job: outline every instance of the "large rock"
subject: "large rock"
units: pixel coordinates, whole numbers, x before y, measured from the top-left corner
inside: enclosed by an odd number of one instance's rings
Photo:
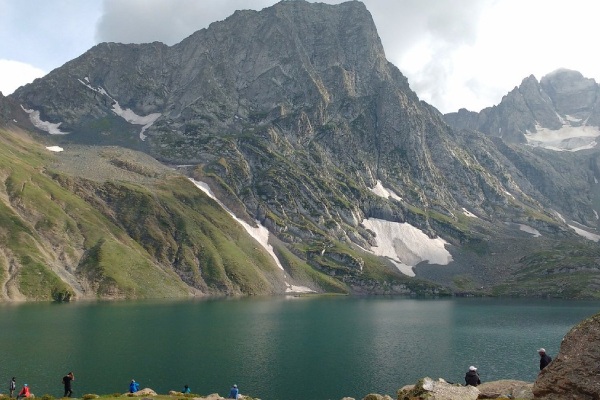
[[[563,339],[557,356],[538,376],[533,388],[534,398],[542,398],[546,400],[571,399],[585,400],[590,399],[600,399],[600,313],[585,320],[572,329]]]
[[[157,394],[153,389],[149,388],[145,388],[131,394],[133,396],[137,397],[152,396],[156,396]]]
[[[478,399],[485,399],[510,398],[527,399],[531,399],[534,397],[532,391],[533,383],[529,382],[514,380],[498,380],[500,381],[485,382],[477,387],[480,392]]]
[[[418,399],[441,400],[473,400],[477,399],[480,392],[476,387],[470,386],[463,386],[456,384],[451,384],[441,379],[436,381],[428,377],[426,377],[416,382],[418,383],[411,388],[403,388],[398,391],[398,400],[414,400]]]

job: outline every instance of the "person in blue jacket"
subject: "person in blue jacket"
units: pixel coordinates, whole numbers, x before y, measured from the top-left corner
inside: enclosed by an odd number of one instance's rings
[[[230,391],[229,398],[232,399],[238,399],[239,392],[238,388],[236,384],[234,384],[231,389]]]
[[[134,393],[138,391],[139,391],[139,383],[132,379],[130,384],[129,387],[129,391],[130,393]]]
[[[191,390],[187,384],[185,385],[184,386],[184,387],[182,391],[182,393],[187,394],[191,393]]]

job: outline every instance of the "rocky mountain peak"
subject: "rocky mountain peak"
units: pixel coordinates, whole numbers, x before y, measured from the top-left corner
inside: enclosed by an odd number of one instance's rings
[[[436,109],[419,100],[400,71],[387,61],[371,15],[360,2],[331,5],[300,1],[285,1],[260,11],[242,11],[195,33],[174,46],[157,43],[132,45],[113,43],[101,44],[42,78],[17,90],[10,98],[57,144],[117,145],[141,151],[178,168],[180,172],[209,186],[217,198],[245,222],[263,225],[280,243],[278,254],[292,254],[307,264],[306,283],[314,272],[339,279],[358,292],[398,292],[404,289],[394,283],[388,289],[380,282],[400,282],[412,274],[441,283],[454,282],[453,275],[469,275],[460,285],[473,288],[504,281],[520,267],[521,259],[533,249],[552,248],[557,237],[582,240],[566,226],[569,217],[584,225],[596,218],[585,186],[594,173],[563,158],[554,163],[475,132],[460,132],[450,128]],[[480,114],[463,111],[460,115],[504,138],[521,139],[555,117],[551,99],[532,78],[507,95],[501,104]],[[196,246],[187,258],[197,273],[204,265]],[[555,167],[579,177],[575,183],[555,171]],[[138,170],[146,170],[115,159],[114,163]],[[504,251],[515,243],[522,247],[511,252]],[[575,186],[582,189],[575,194],[566,190]],[[464,261],[446,267],[455,257]],[[164,254],[180,254],[170,247]]]
[[[600,103],[599,88],[594,79],[585,78],[580,72],[566,69],[560,69],[546,75],[539,81],[532,75],[523,79],[520,85],[507,94],[497,106],[489,107],[478,113],[458,117],[460,113],[450,113],[445,116],[446,122],[457,129],[474,129],[493,136],[499,136],[508,142],[523,143],[558,151],[577,151],[596,146],[596,139],[600,134]]]
[[[585,78],[580,72],[566,69],[559,69],[543,77],[540,82],[542,89],[550,96],[556,109],[560,115],[569,116],[573,119],[583,120],[590,115],[596,103],[598,94],[598,86],[594,79]]]

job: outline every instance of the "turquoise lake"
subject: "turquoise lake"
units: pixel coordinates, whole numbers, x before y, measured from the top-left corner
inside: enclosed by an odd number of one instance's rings
[[[424,300],[380,297],[273,297],[186,301],[154,301],[0,305],[0,392],[6,394],[9,378],[16,375],[18,386],[28,383],[37,398],[46,393],[56,397],[62,396],[61,377],[71,370],[75,373],[74,398],[89,393],[107,394],[127,391],[131,378],[160,393],[177,390],[188,384],[194,393],[205,395],[216,392],[226,396],[232,383],[238,384],[241,393],[267,400],[311,400],[340,399],[346,395],[359,399],[372,392],[395,395],[397,389],[425,376],[463,383],[464,374],[471,364],[478,367],[482,380],[515,379],[534,381],[538,372],[538,348],[543,346],[552,357],[558,352],[561,339],[576,323],[600,311],[600,302],[547,300],[453,299]]]

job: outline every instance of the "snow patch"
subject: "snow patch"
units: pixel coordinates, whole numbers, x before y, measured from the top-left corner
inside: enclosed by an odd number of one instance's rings
[[[118,102],[115,99],[112,108],[113,112],[124,119],[129,123],[143,126],[140,132],[140,138],[143,142],[147,136],[143,133],[162,115],[159,113],[153,113],[146,116],[140,116],[130,109],[122,109]]]
[[[540,232],[536,229],[527,225],[522,224],[518,224],[520,230],[531,234],[535,237],[539,237],[542,236]]]
[[[596,242],[600,241],[600,235],[592,233],[577,227],[573,225],[567,225],[571,228],[579,235],[584,237],[595,242]]]
[[[57,135],[62,135],[70,133],[68,132],[62,132],[59,128],[62,122],[57,123],[53,123],[46,121],[41,120],[40,116],[40,112],[32,109],[25,109],[22,104],[21,107],[29,116],[29,118],[33,125],[39,129],[44,131],[50,134]]]
[[[362,220],[362,225],[376,234],[377,246],[370,247],[369,251],[376,255],[386,257],[391,260],[402,273],[409,276],[415,276],[413,267],[423,261],[427,261],[432,264],[446,265],[453,260],[451,255],[444,246],[448,243],[441,238],[431,239],[424,232],[413,226],[407,223],[400,223],[371,218]]]
[[[195,180],[191,178],[188,178],[194,185],[214,200],[238,222],[247,232],[250,235],[264,248],[273,259],[278,267],[284,272],[284,269],[274,251],[272,246],[268,243],[269,231],[256,220],[257,227],[253,227],[238,217],[221,202],[215,195],[210,188],[209,185],[204,182]],[[286,282],[286,293],[314,293],[314,290],[306,287],[293,285]]]
[[[48,150],[54,152],[62,152],[64,149],[62,147],[56,146],[50,146],[45,148]]]
[[[580,126],[574,127],[566,124],[557,130],[552,130],[536,125],[536,133],[526,132],[525,136],[529,145],[536,147],[540,147],[556,151],[569,151],[573,152],[596,147],[597,143],[596,139],[600,134],[600,128],[591,126]]]
[[[480,218],[478,217],[474,214],[469,211],[465,208],[463,207],[462,209],[465,216],[473,218]]]
[[[593,210],[595,217],[597,220],[600,219],[597,211],[595,210]]]
[[[374,193],[374,194],[378,196],[386,199],[390,197],[398,201],[402,201],[402,198],[399,196],[393,191],[389,189],[385,188],[380,180],[377,180],[376,186],[374,188],[370,188],[370,191]]]
[[[144,132],[163,114],[159,113],[153,113],[143,116],[138,115],[132,110],[127,108],[123,109],[117,101],[107,93],[105,89],[101,87],[96,88],[89,84],[89,78],[85,77],[85,82],[78,78],[79,82],[88,88],[109,98],[113,102],[112,109],[113,112],[124,119],[129,123],[142,126],[139,136],[143,142],[146,138]]]

